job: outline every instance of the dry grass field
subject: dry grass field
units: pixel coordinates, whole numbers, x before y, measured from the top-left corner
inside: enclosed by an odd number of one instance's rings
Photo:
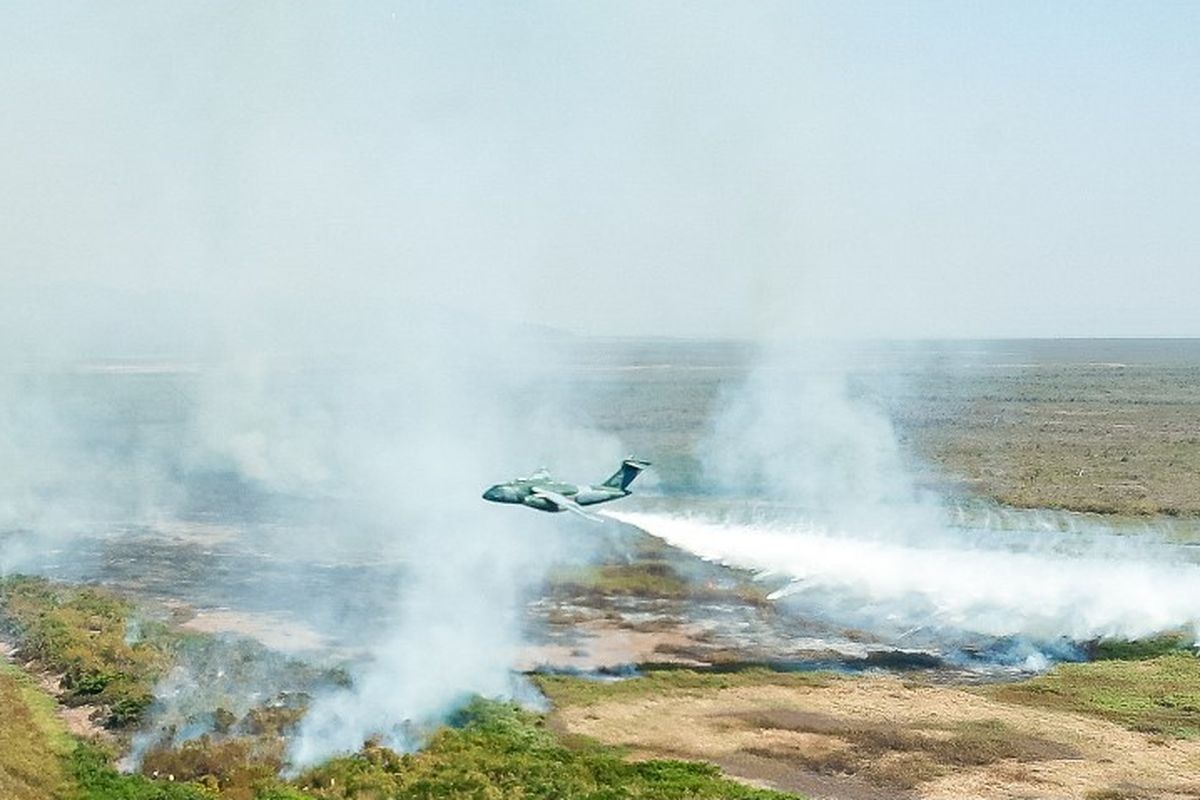
[[[1136,729],[1108,720],[1102,710],[1082,703],[1073,708],[1057,703],[1030,706],[1028,696],[1007,703],[1007,693],[986,689],[920,685],[892,677],[800,679],[792,675],[755,672],[743,676],[651,675],[621,684],[580,689],[571,679],[544,679],[541,684],[557,707],[554,720],[563,730],[631,748],[637,757],[670,757],[708,760],[741,779],[818,797],[876,800],[907,797],[946,800],[1039,798],[1073,800],[1131,798],[1194,798],[1200,795],[1200,741]],[[1126,689],[1125,701],[1135,704],[1143,700]],[[1192,681],[1200,675],[1192,664]]]
[[[970,491],[1013,506],[1058,508],[1102,513],[1200,515],[1200,348],[1179,344],[1144,342],[1065,342],[1057,345],[1011,344],[1010,358],[994,357],[984,366],[930,369],[915,376],[894,415],[907,444],[931,466],[925,478],[958,481]]]
[[[1200,340],[1081,340],[935,342],[847,346],[833,361],[848,370],[853,390],[885,408],[922,482],[1021,507],[1042,507],[1143,516],[1200,514]],[[696,446],[709,434],[726,398],[738,392],[759,360],[755,349],[747,344],[630,340],[582,344],[578,358],[581,371],[576,402],[600,428],[615,432],[631,450],[653,457],[662,490],[689,495],[708,483]]]

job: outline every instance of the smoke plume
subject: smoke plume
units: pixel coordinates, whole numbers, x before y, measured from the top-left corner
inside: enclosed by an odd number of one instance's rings
[[[389,598],[372,598],[372,620],[347,616],[346,585],[315,618],[331,628],[351,627],[365,651],[353,666],[353,689],[317,699],[294,752],[301,762],[354,746],[377,733],[399,744],[398,725],[423,725],[468,693],[507,694],[521,602],[553,559],[588,555],[564,533],[573,523],[486,506],[479,496],[485,486],[546,465],[559,474],[589,477],[615,464],[625,449],[569,406],[559,367],[568,336],[531,323],[582,298],[576,287],[558,281],[566,247],[546,230],[548,212],[570,206],[548,188],[582,156],[570,138],[544,138],[544,126],[526,114],[529,81],[546,71],[511,61],[496,69],[492,37],[432,10],[379,4],[292,9],[222,3],[168,8],[149,6],[7,8],[0,42],[19,68],[0,78],[10,111],[0,129],[7,191],[0,226],[7,240],[0,320],[0,571],[50,565],[65,575],[83,558],[104,559],[103,547],[78,546],[136,526],[159,532],[179,521],[231,528],[257,556],[301,565],[394,562],[400,575]],[[197,580],[211,597],[251,595],[244,576],[204,561]],[[286,608],[289,599],[263,580],[254,601]],[[315,608],[326,588],[311,586],[303,599]]]

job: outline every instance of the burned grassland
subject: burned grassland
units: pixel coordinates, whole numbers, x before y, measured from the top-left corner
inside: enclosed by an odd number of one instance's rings
[[[0,584],[0,616],[16,662],[0,666],[0,693],[6,712],[0,719],[0,795],[18,800],[362,800],[464,796],[496,798],[607,798],[772,800],[789,795],[753,788],[724,778],[715,765],[673,760],[629,761],[622,749],[604,746],[583,737],[561,735],[548,726],[546,716],[500,702],[473,699],[431,735],[421,751],[402,755],[377,743],[287,777],[287,737],[304,713],[310,689],[349,681],[345,673],[313,667],[271,653],[256,643],[182,631],[171,618],[157,619],[131,600],[100,587],[71,587],[38,578],[9,577]],[[219,693],[196,693],[166,709],[154,691],[184,669],[183,683],[196,686],[214,681],[218,673],[237,683],[257,679],[263,665],[297,689],[248,707],[215,703]],[[64,723],[64,706],[88,706],[103,728],[90,735],[72,734]],[[130,773],[116,766],[138,740],[140,758]]]
[[[598,555],[598,563],[558,567],[550,572],[545,582],[545,593],[552,599],[571,599],[601,608],[614,598],[643,598],[655,600],[734,603],[761,608],[769,607],[767,596],[771,589],[750,573],[708,563],[639,530],[624,526],[618,536],[608,542]]]

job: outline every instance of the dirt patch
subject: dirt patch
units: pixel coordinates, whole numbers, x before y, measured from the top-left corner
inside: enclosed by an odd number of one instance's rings
[[[988,765],[1008,760],[1018,763],[1076,758],[1080,755],[1076,748],[1020,731],[994,719],[948,724],[922,725],[900,725],[844,718],[826,714],[790,709],[728,715],[733,725],[760,731],[788,731],[812,735],[807,747],[797,749],[793,740],[780,747],[769,744],[751,750],[757,756],[798,762],[811,771],[827,775],[852,775],[864,777],[873,784],[909,790],[959,768]]]
[[[75,707],[66,707],[60,706],[57,713],[58,718],[62,720],[68,731],[74,735],[85,738],[113,738],[96,720],[97,716],[102,712],[98,706],[89,705]]]
[[[329,643],[325,637],[305,625],[281,615],[257,612],[236,611],[231,609],[206,609],[195,611],[194,615],[178,626],[183,629],[207,634],[228,633],[254,639],[272,649],[285,653],[302,653],[323,651],[329,649]]]
[[[756,786],[796,792],[813,799],[835,798],[839,800],[907,800],[916,796],[910,792],[877,785],[862,777],[849,774],[824,774],[814,771],[803,765],[773,756],[764,756],[744,750],[717,759],[713,762],[727,774]],[[687,758],[682,754],[676,757]]]
[[[676,654],[696,644],[699,634],[686,626],[672,625],[648,626],[644,629],[630,626],[619,620],[615,621],[602,619],[579,623],[573,629],[574,634],[570,643],[554,643],[530,646],[523,649],[517,662],[517,669],[524,671],[561,669],[585,671],[608,669],[645,662],[675,663],[682,665],[695,666],[705,663]]]
[[[909,686],[890,678],[864,678],[808,687],[759,686],[716,690],[699,697],[645,697],[558,710],[558,720],[570,731],[629,746],[642,753],[701,759],[719,764],[733,775],[818,797],[858,799],[907,796],[943,800],[974,798],[1057,798],[1081,800],[1118,787],[1139,797],[1179,798],[1200,796],[1200,742],[1167,740],[1131,731],[1104,721],[1067,712],[1012,706],[957,688]]]

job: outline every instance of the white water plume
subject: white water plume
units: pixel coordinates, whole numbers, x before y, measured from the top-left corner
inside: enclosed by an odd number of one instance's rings
[[[672,545],[719,563],[788,579],[789,585],[775,594],[810,610],[836,614],[841,622],[886,634],[919,626],[1000,637],[1019,636],[1048,641],[1064,637],[1077,641],[1108,637],[1136,638],[1185,626],[1194,632],[1200,617],[1200,566],[1179,548],[1167,548],[1159,555],[1103,533],[1071,541],[1085,534],[1036,534],[1038,548],[1009,548],[1010,538],[991,546],[955,539],[952,531],[930,531],[928,545],[857,537],[801,521],[752,524],[659,514],[610,512],[610,517],[642,529]]]

